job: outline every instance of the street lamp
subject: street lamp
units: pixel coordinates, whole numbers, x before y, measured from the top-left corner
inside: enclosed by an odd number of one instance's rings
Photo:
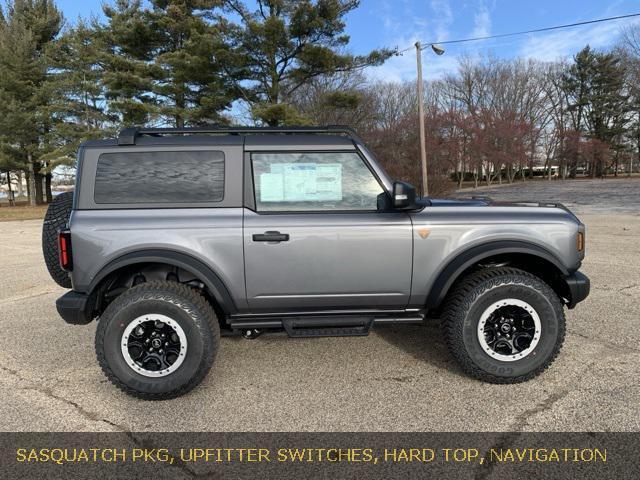
[[[420,42],[415,42],[417,62],[417,85],[418,107],[419,118],[420,138],[421,155],[422,175],[422,184],[423,196],[428,196],[428,180],[426,156],[425,123],[424,125],[424,99],[422,69],[422,47]],[[443,48],[435,44],[430,44],[433,52],[440,56],[446,51]]]
[[[431,47],[434,52],[435,53],[440,56],[444,54],[445,52],[445,50],[441,47],[435,44],[431,44]]]

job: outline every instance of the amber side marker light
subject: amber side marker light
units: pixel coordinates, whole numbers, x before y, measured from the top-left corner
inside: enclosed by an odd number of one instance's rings
[[[73,267],[72,259],[71,244],[71,233],[68,231],[61,231],[58,236],[59,256],[60,265],[63,270],[67,271],[71,271]]]
[[[578,232],[577,239],[577,249],[580,253],[581,252],[584,250],[585,243],[584,236],[584,232]]]

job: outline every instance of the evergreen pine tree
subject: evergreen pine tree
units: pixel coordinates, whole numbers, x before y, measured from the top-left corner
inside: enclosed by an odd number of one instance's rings
[[[596,53],[593,66],[588,99],[589,103],[588,116],[588,123],[590,127],[590,136],[607,145],[615,152],[616,158],[624,147],[622,143],[622,137],[626,132],[629,112],[628,95],[625,91],[625,69],[620,62],[619,58],[613,53]],[[604,159],[597,157],[592,174],[602,176],[605,168]]]
[[[155,35],[152,51],[153,92],[157,99],[157,111],[163,120],[179,128],[187,124],[192,125],[227,122],[222,113],[236,97],[234,69],[229,67],[233,60],[231,53],[223,37],[224,21],[215,15],[215,10],[221,2],[217,0],[152,0],[148,16]]]
[[[155,39],[155,33],[147,15],[141,5],[141,0],[116,0],[113,6],[105,3],[102,8],[107,21],[105,25],[94,23],[94,27],[104,50],[100,60],[102,67],[102,82],[105,88],[105,95],[108,102],[109,112],[117,115],[123,125],[145,124],[152,118],[155,111],[156,101],[152,93],[153,87],[151,64],[153,57],[152,45]]]
[[[104,71],[100,62],[104,47],[101,37],[95,34],[95,30],[83,20],[79,19],[74,27],[66,31],[55,43],[50,53],[52,69],[48,86],[51,100],[48,107],[49,113],[52,120],[52,128],[46,137],[52,150],[42,157],[49,160],[52,168],[59,164],[73,164],[78,146],[85,140],[102,137],[109,133],[111,122],[117,119],[106,113],[105,94],[103,85],[101,81]]]
[[[586,113],[589,105],[589,101],[591,82],[595,60],[595,54],[588,45],[575,56],[574,61],[568,69],[563,73],[561,81],[561,89],[567,97],[568,109],[571,120],[571,130],[577,135],[581,135],[585,132]],[[577,165],[579,160],[579,151],[575,148],[571,148],[568,157],[569,176],[575,178]]]
[[[349,36],[345,34],[345,16],[360,5],[358,0],[257,0],[257,9],[252,11],[242,0],[226,0],[225,5],[241,19],[235,30],[235,37],[239,48],[245,57],[246,77],[253,84],[244,96],[252,101],[254,118],[270,125],[277,125],[281,123],[297,123],[304,120],[293,106],[286,102],[288,98],[311,79],[324,74],[351,71],[372,65],[379,65],[394,53],[390,50],[375,50],[366,55],[354,56],[343,52],[349,41]]]
[[[48,115],[48,84],[49,58],[45,53],[60,30],[63,19],[52,0],[16,0],[7,5],[0,18],[0,102],[3,106],[3,111],[0,117],[0,147],[5,157],[12,158],[12,162],[21,164],[28,174],[30,199],[32,205],[42,202],[42,176],[47,174],[49,186],[51,172],[47,171],[40,158],[48,147],[45,135],[51,130],[51,120]]]

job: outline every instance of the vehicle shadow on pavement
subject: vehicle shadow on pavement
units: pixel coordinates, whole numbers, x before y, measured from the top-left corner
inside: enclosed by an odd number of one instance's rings
[[[383,340],[407,353],[417,360],[447,371],[461,377],[466,377],[450,354],[442,338],[438,321],[433,319],[427,319],[424,325],[375,325],[372,330]]]

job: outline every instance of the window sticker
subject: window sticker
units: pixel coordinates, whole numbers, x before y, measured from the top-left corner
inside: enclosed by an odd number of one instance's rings
[[[271,164],[270,172],[260,174],[260,201],[265,202],[332,201],[342,201],[342,164],[289,163]]]
[[[284,201],[284,179],[282,173],[262,173],[260,176],[260,200],[263,202],[280,202]]]
[[[323,165],[318,165],[316,176],[316,190],[317,200],[330,201],[342,201],[342,164],[325,164]]]

